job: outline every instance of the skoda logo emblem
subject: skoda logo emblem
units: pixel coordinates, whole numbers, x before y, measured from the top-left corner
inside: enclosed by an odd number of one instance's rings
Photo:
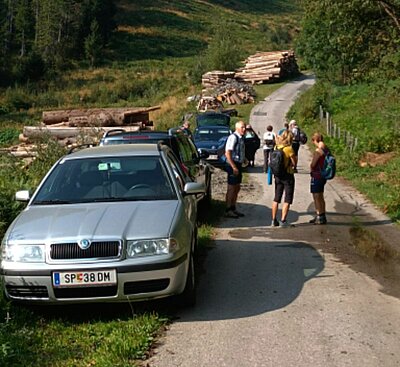
[[[90,241],[86,239],[83,239],[79,241],[78,246],[83,250],[85,250],[89,248],[91,244],[91,242]]]

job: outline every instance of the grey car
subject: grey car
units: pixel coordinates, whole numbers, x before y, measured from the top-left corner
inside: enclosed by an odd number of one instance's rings
[[[192,182],[182,169],[171,149],[163,144],[139,144],[96,147],[82,150],[65,156],[54,165],[31,198],[28,191],[18,191],[16,199],[28,201],[28,205],[11,224],[2,240],[0,270],[7,297],[13,300],[41,303],[73,303],[140,300],[179,295],[184,304],[193,304],[195,299],[195,284],[194,253],[197,242],[196,195],[205,193],[204,184]]]

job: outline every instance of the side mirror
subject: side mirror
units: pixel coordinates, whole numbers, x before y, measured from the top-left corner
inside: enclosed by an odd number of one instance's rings
[[[23,190],[16,192],[15,197],[15,199],[18,201],[24,202],[28,202],[30,199],[30,192],[27,190]]]

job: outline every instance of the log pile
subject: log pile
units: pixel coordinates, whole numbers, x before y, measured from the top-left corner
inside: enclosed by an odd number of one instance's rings
[[[298,74],[299,71],[294,52],[292,51],[281,51],[277,52],[260,52],[248,57],[245,61],[245,67],[236,70],[235,79],[247,82],[253,84],[260,84],[277,81],[284,78]]]
[[[223,108],[224,103],[231,105],[249,103],[254,103],[255,92],[251,85],[245,82],[240,82],[232,78],[228,78],[212,89],[207,89],[203,90],[203,96],[200,100],[197,108],[200,112],[204,112],[205,110],[214,109],[214,110]]]
[[[235,72],[231,71],[226,71],[228,72],[216,70],[215,71],[211,71],[206,73],[202,75],[202,84],[203,88],[207,89],[210,88],[212,89],[218,86],[222,83],[224,83],[227,79],[231,79],[235,77],[234,76]]]
[[[42,122],[37,126],[25,126],[19,137],[20,145],[7,148],[7,152],[16,157],[27,158],[36,156],[36,145],[45,138],[50,138],[55,140],[62,146],[72,148],[84,144],[90,144],[97,145],[104,132],[120,127],[127,131],[136,131],[146,129],[153,130],[153,123],[149,117],[149,113],[160,108],[158,105],[153,107],[127,108],[109,108],[77,109],[48,111],[44,111],[42,115]]]
[[[117,127],[123,127],[128,131],[133,131],[147,128],[152,130],[153,124],[149,117],[149,112],[159,109],[159,106],[145,108],[104,108],[82,109],[44,111],[42,115],[42,123],[38,126],[25,126],[20,137],[21,142],[28,143],[33,141],[41,136],[46,135],[59,141],[60,144],[67,146],[76,143],[96,143],[104,132]]]

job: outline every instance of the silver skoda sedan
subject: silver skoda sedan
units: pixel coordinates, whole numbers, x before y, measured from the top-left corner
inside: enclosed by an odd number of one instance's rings
[[[27,206],[9,227],[2,241],[0,270],[6,294],[10,299],[30,303],[51,303],[118,302],[151,299],[179,294],[183,303],[189,305],[195,302],[195,274],[193,257],[197,240],[197,195],[204,195],[205,188],[203,184],[192,182],[185,173],[169,147],[159,144],[105,146],[85,149],[62,157],[51,169],[32,196],[26,191],[19,191],[16,195],[17,200],[28,201]]]

